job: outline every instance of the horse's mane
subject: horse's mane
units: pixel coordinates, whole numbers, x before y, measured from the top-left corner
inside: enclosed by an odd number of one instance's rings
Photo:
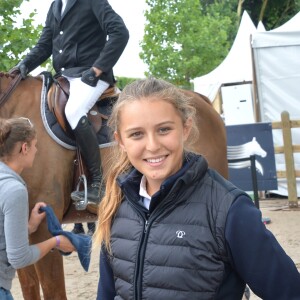
[[[14,79],[15,76],[16,75],[11,73],[0,71],[0,77],[8,77],[6,78],[13,77]]]

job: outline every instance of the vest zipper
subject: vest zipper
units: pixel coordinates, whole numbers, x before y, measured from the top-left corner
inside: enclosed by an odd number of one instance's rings
[[[148,213],[144,215],[144,222],[145,220],[144,226],[144,230],[142,236],[141,242],[138,253],[138,260],[137,267],[138,269],[136,273],[135,282],[135,299],[140,300],[138,299],[142,299],[142,294],[141,290],[142,282],[142,278],[144,263],[144,255],[147,243],[148,230],[149,226],[149,220],[150,214]]]
[[[141,294],[140,290],[139,285],[141,285],[142,277],[143,265],[143,261],[145,245],[145,236],[147,232],[149,226],[149,222],[148,220],[150,216],[150,214],[148,213],[142,212],[139,207],[140,206],[134,205],[136,204],[128,200],[128,202],[137,213],[139,215],[140,215],[144,222],[144,229],[141,233],[140,243],[138,248],[137,255],[136,269],[135,270],[133,285],[134,287],[134,295],[133,299],[137,300],[141,299]]]
[[[137,255],[137,259],[136,268],[134,276],[134,300],[138,300],[142,299],[142,276],[144,264],[144,258],[148,235],[149,233],[149,227],[157,217],[160,217],[168,213],[168,208],[175,204],[171,201],[160,207],[159,210],[155,210],[151,215],[151,221],[149,221],[150,215],[149,213],[145,214],[141,212],[139,208],[133,203],[129,201],[130,204],[137,213],[141,216],[144,221],[144,229],[141,236],[140,243]],[[172,199],[176,194],[172,193],[167,197]]]
[[[148,228],[149,223],[148,219],[146,219],[144,229],[144,233],[146,233]]]

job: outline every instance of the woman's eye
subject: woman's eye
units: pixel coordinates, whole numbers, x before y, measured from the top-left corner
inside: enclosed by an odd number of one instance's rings
[[[165,134],[169,132],[171,129],[172,128],[166,127],[162,127],[164,128],[160,128],[159,131],[161,134]]]
[[[140,132],[134,132],[130,134],[130,137],[134,138],[138,138],[142,136],[142,133]]]

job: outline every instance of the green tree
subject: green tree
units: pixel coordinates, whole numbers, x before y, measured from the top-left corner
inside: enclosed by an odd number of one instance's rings
[[[17,64],[22,58],[25,54],[36,42],[39,36],[43,26],[40,25],[36,27],[33,25],[34,17],[36,14],[36,9],[31,13],[27,19],[21,19],[21,15],[20,6],[23,1],[21,0],[0,0],[0,70],[8,70]]]
[[[146,75],[151,75],[165,79],[179,86],[189,88],[191,79],[207,73],[217,66],[226,55],[231,45],[231,39],[235,35],[237,28],[237,17],[232,8],[227,1],[217,1],[211,4],[209,1],[189,0],[145,0],[149,7],[145,14],[146,18],[145,32],[143,40],[141,44],[143,52],[139,55],[149,67],[149,71]]]
[[[262,21],[267,31],[278,27],[285,23],[289,20],[299,11],[300,7],[300,0],[239,0],[243,9],[248,11],[251,18],[255,25],[257,25],[259,21]]]
[[[194,78],[208,73],[220,64],[226,56],[231,47],[237,32],[242,14],[246,10],[256,26],[261,20],[268,31],[283,24],[296,14],[300,8],[300,0],[177,0],[146,0],[148,8],[145,14],[146,20],[145,30],[140,57],[148,66],[149,71],[146,75],[151,75],[168,80],[179,86],[190,87],[190,80]]]
[[[116,76],[116,86],[121,90],[128,84],[132,83],[133,81],[138,80],[138,78],[134,78],[122,77]]]

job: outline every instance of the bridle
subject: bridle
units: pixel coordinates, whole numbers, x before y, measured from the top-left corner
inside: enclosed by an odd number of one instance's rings
[[[21,80],[22,78],[21,74],[16,71],[16,70],[13,69],[7,73],[1,72],[0,73],[0,107],[7,101],[9,97]],[[2,91],[1,88],[1,78],[3,77],[12,78],[6,90]]]

